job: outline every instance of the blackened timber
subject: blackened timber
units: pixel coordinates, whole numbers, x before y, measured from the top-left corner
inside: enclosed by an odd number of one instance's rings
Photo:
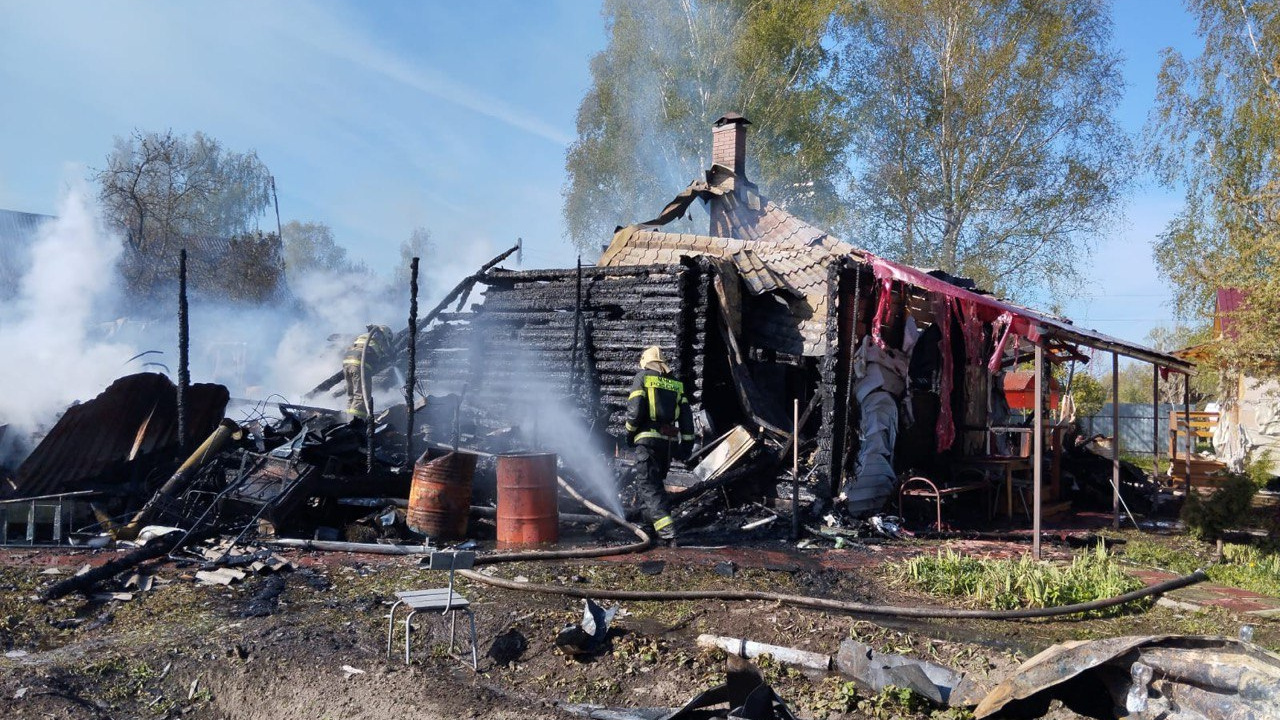
[[[179,258],[178,329],[178,376],[176,401],[178,432],[178,445],[180,454],[185,453],[188,446],[188,419],[187,398],[190,384],[189,365],[189,329],[187,283],[187,249],[181,248]]]
[[[566,331],[571,330],[572,317],[571,313],[565,312],[560,313],[554,312],[533,313],[527,312],[496,312],[484,311],[479,313],[465,315],[469,319],[478,321],[482,320],[486,325],[500,323],[504,323],[522,326],[550,325],[563,327]],[[627,313],[619,315],[611,313],[590,312],[585,314],[593,317],[598,321],[616,321],[615,331],[623,331],[629,327],[652,328],[661,327],[663,323],[671,321],[674,317],[666,317],[659,315],[646,315],[642,313]],[[704,310],[698,310],[695,315],[705,322],[706,315]],[[456,315],[450,319],[462,319],[464,315]]]
[[[460,296],[470,292],[471,288],[480,281],[498,264],[521,249],[521,243],[517,244],[489,261],[476,272],[459,283],[419,322],[419,329],[425,329],[441,313]],[[330,389],[343,380],[343,371],[339,370],[314,388],[305,397],[313,397]],[[398,353],[404,349],[409,337],[408,329],[397,333],[393,341],[394,350]]]
[[[591,296],[584,311],[606,310],[623,316],[639,318],[654,312],[679,313],[683,303],[678,295],[642,295],[636,297],[605,299]],[[486,313],[506,311],[528,314],[536,314],[544,312],[560,312],[572,316],[574,301],[542,295],[531,295],[519,297],[502,293],[488,295],[483,306],[477,308],[477,312]]]
[[[839,451],[836,430],[836,404],[838,400],[838,385],[837,368],[839,361],[839,295],[840,279],[843,263],[832,259],[827,266],[827,315],[825,319],[825,350],[820,362],[818,391],[821,396],[822,421],[817,436],[818,449],[815,458],[816,476],[820,487],[829,487],[833,480],[839,478]]]
[[[839,493],[839,487],[845,484],[849,459],[856,456],[859,440],[855,431],[857,424],[857,403],[853,391],[855,375],[854,368],[855,355],[860,342],[858,334],[863,307],[861,302],[863,274],[869,267],[861,263],[854,263],[852,294],[841,292],[842,302],[849,306],[847,331],[843,329],[846,348],[844,352],[845,362],[842,404],[837,404],[840,409],[844,425],[840,435],[844,440],[841,450],[842,455],[839,478],[832,477],[832,492],[833,496]]]
[[[670,285],[679,274],[664,275],[636,276],[618,278],[584,277],[583,282],[584,295],[605,293],[619,296],[644,290],[674,292],[675,288]],[[536,293],[547,293],[570,297],[576,292],[576,287],[565,287],[559,282],[538,282],[509,284],[489,282],[485,295],[499,293],[513,294]]]
[[[578,366],[580,331],[583,323],[582,306],[582,264],[580,253],[577,259],[575,293],[575,313],[573,327],[571,368],[570,386],[572,394],[576,397],[578,393],[577,372]]]
[[[501,269],[493,272],[484,280],[485,284],[492,285],[502,283],[546,281],[559,282],[571,279],[576,275],[574,269],[536,269],[516,271]],[[668,265],[613,266],[602,267],[598,266],[583,266],[584,277],[605,278],[662,275],[675,275],[683,270],[683,266],[678,264]]]
[[[410,304],[408,321],[407,372],[405,391],[407,417],[406,450],[406,465],[412,466],[416,457],[414,450],[416,404],[415,399],[417,362],[416,360],[418,325],[417,321],[418,295],[419,257],[412,257],[410,267]]]
[[[583,267],[580,296],[577,269],[542,271],[495,271],[484,279],[484,301],[468,313],[440,313],[440,323],[420,336],[419,365],[429,374],[438,393],[456,392],[468,387],[468,410],[482,425],[500,418],[531,372],[544,389],[574,400],[582,417],[600,419],[598,429],[621,433],[623,408],[641,351],[649,345],[659,345],[673,354],[672,366],[690,386],[692,400],[699,401],[707,335],[707,313],[711,279],[699,261],[686,261],[680,265],[619,268]]]

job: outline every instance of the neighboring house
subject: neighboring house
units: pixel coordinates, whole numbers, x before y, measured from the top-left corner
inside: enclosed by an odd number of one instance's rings
[[[29,265],[29,252],[38,235],[40,227],[45,223],[54,219],[52,216],[0,209],[0,300],[9,300],[16,296],[19,284]]]
[[[1265,452],[1270,454],[1269,472],[1274,475],[1280,474],[1280,383],[1274,380],[1254,378],[1239,372],[1229,373],[1222,385],[1222,393],[1218,400],[1218,420],[1213,439],[1216,458],[1235,471],[1241,471],[1247,463],[1260,460]],[[1216,293],[1213,325],[1215,339],[1208,343],[1181,350],[1174,354],[1193,360],[1203,360],[1215,344],[1229,341],[1236,336],[1235,317],[1245,298],[1245,292],[1237,288],[1220,288]]]

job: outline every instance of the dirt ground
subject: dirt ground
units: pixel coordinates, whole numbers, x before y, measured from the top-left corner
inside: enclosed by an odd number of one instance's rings
[[[296,570],[255,576],[224,588],[195,581],[196,565],[159,564],[152,569],[161,583],[128,601],[72,596],[46,604],[34,598],[40,589],[75,572],[84,563],[98,564],[116,556],[114,551],[46,551],[0,549],[0,685],[0,716],[7,718],[273,718],[573,718],[565,706],[674,707],[724,679],[723,655],[696,647],[696,636],[710,633],[835,654],[842,639],[853,636],[879,649],[942,662],[992,684],[1027,656],[1059,640],[1160,632],[1234,635],[1243,619],[1224,611],[1178,611],[1157,607],[1143,613],[1095,620],[890,623],[759,602],[623,602],[606,646],[583,661],[564,656],[552,642],[561,628],[582,618],[581,600],[511,591],[459,580],[476,613],[481,659],[478,673],[447,654],[448,624],[439,618],[418,616],[413,664],[404,664],[399,632],[391,658],[386,653],[386,616],[394,591],[443,585],[443,576],[420,569],[412,558],[286,551]],[[936,550],[939,542],[800,551],[778,542],[753,549],[666,549],[644,556],[601,560],[504,564],[493,569],[498,575],[554,584],[635,589],[753,588],[895,605],[939,604],[888,581],[883,559]],[[758,663],[781,697],[802,717],[865,718],[968,717],[964,711],[934,711],[854,692],[839,675],[793,670],[766,659]],[[1280,621],[1257,619],[1255,639],[1267,648],[1280,649]],[[717,558],[735,557],[737,571],[731,578],[716,572]],[[518,658],[504,664],[511,649],[518,646],[525,641]]]

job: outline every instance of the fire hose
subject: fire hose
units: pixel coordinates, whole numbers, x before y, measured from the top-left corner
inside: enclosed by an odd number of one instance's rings
[[[788,594],[748,590],[647,591],[573,587],[523,582],[496,577],[469,570],[458,570],[456,574],[469,580],[504,589],[585,599],[601,599],[639,601],[713,600],[740,601],[757,600],[807,608],[876,616],[942,619],[990,619],[1003,620],[1053,617],[1093,611],[1125,604],[1205,581],[1209,578],[1203,570],[1137,590],[1108,598],[1056,607],[995,610],[880,605]],[[562,478],[558,478],[560,485],[572,496],[591,510],[637,535],[642,541],[625,546],[579,550],[539,551],[496,554],[477,557],[476,565],[520,561],[584,558],[626,554],[644,551],[652,546],[653,540],[643,529],[612,512],[586,499]]]

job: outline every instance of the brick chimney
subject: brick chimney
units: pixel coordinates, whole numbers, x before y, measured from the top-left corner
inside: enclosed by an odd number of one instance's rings
[[[745,178],[746,146],[746,126],[750,124],[749,120],[735,112],[729,112],[715,121],[713,131],[712,162],[730,169],[740,178]]]
[[[742,192],[752,186],[745,177],[746,154],[746,126],[751,123],[738,113],[729,112],[715,121],[712,138],[712,167],[707,174],[708,182],[717,188],[734,194],[739,201],[743,198]],[[718,237],[735,237],[736,233],[730,214],[730,204],[723,197],[712,197],[709,203],[709,234]]]

